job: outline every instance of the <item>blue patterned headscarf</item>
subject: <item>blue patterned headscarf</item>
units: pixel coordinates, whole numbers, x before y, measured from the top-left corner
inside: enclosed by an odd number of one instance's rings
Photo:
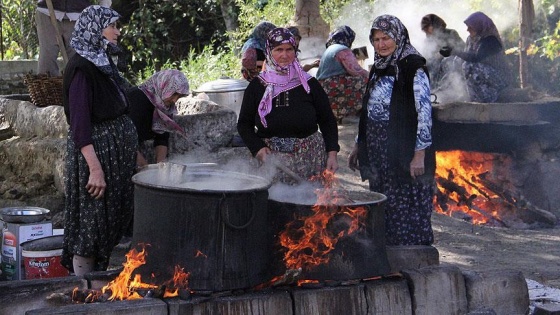
[[[398,61],[412,54],[420,55],[420,53],[412,46],[407,29],[397,17],[390,15],[381,15],[374,20],[370,31],[370,41],[373,46],[373,31],[378,29],[395,41],[396,45],[396,49],[390,56],[382,57],[376,51],[374,57],[374,65],[376,69],[384,69],[390,66],[397,66]],[[397,73],[398,76],[398,69],[396,69]]]
[[[121,48],[111,42],[103,37],[103,29],[107,28],[110,24],[114,23],[121,17],[116,11],[107,7],[96,5],[91,5],[84,9],[81,13],[75,25],[70,45],[78,54],[94,64],[104,73],[110,76],[119,83],[122,79],[116,67],[117,62],[109,62],[109,56],[117,56],[122,52]]]
[[[351,49],[352,44],[355,39],[356,33],[348,26],[344,25],[339,27],[338,27],[330,33],[326,45],[327,49],[331,44],[338,44],[343,45]]]

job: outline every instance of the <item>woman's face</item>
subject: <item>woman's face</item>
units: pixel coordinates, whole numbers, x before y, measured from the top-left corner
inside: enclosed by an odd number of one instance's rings
[[[433,31],[434,29],[432,25],[430,25],[421,30],[427,35],[425,36],[429,36],[433,34]]]
[[[178,93],[174,93],[173,95],[168,98],[163,100],[165,105],[169,107],[175,104],[180,97],[184,96]]]
[[[470,37],[475,37],[477,33],[476,32],[474,29],[469,26],[467,26],[467,32],[468,32]]]
[[[396,50],[397,46],[395,41],[390,37],[386,34],[380,30],[374,30],[372,35],[372,40],[374,49],[380,56],[385,57],[389,56]]]
[[[296,54],[295,48],[289,43],[284,43],[272,49],[271,54],[272,54],[272,58],[276,61],[278,65],[284,67],[288,65],[294,61]]]
[[[117,26],[116,22],[112,23],[102,31],[102,35],[110,42],[114,44],[117,44],[117,40],[119,35],[120,37],[120,32]]]

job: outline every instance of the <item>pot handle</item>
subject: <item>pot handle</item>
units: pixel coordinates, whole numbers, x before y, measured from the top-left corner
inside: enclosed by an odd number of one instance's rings
[[[223,195],[219,202],[219,205],[221,217],[225,225],[233,229],[244,229],[250,225],[253,221],[255,217],[255,197],[256,195],[253,191],[251,198],[251,203],[250,207],[251,215],[250,219],[245,224],[237,226],[238,225],[233,225],[227,218],[226,213],[228,208],[227,205],[223,206],[226,199],[226,195],[224,193]]]

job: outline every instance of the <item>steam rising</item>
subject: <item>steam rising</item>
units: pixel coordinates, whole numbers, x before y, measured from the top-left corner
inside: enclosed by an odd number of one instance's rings
[[[424,43],[425,35],[421,30],[420,25],[421,18],[425,15],[432,13],[441,17],[447,24],[447,28],[455,29],[465,41],[468,35],[467,28],[463,21],[472,13],[476,11],[482,11],[493,20],[501,34],[507,29],[518,24],[518,0],[508,0],[476,3],[479,7],[473,9],[468,1],[422,0],[380,0],[369,2],[362,0],[355,0],[348,4],[330,27],[331,31],[340,25],[349,25],[356,33],[356,38],[352,46],[353,48],[366,46],[370,57],[364,64],[367,70],[373,62],[374,50],[369,41],[369,33],[371,24],[375,17],[384,14],[390,14],[399,18],[407,28],[410,36],[412,45],[418,49],[422,54],[428,54]],[[439,103],[444,102],[462,100],[466,97],[464,86],[461,76],[452,75],[446,88],[437,92]],[[321,56],[325,49],[325,39],[315,39],[304,38],[300,44],[300,60],[305,63],[315,56]],[[511,12],[505,15],[501,12]],[[316,43],[321,40],[321,44]]]

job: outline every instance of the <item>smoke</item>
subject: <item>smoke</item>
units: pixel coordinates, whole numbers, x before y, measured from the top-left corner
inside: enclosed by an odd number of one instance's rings
[[[421,18],[425,15],[431,13],[440,16],[446,23],[448,28],[456,30],[465,42],[468,36],[467,28],[463,21],[471,14],[477,11],[482,11],[493,20],[501,34],[506,30],[518,24],[518,0],[507,0],[478,3],[476,9],[472,7],[468,1],[426,0],[379,0],[375,1],[355,0],[342,9],[340,16],[330,26],[331,30],[342,25],[349,25],[356,33],[356,38],[352,46],[353,48],[366,46],[370,58],[364,61],[364,66],[367,70],[373,62],[374,51],[369,39],[369,35],[372,21],[379,15],[388,14],[398,17],[406,27],[409,33],[412,45],[422,54],[429,55],[425,42],[425,36],[420,27]],[[466,97],[464,85],[460,76],[453,74],[448,79],[447,89],[438,91],[438,101],[462,100]],[[303,39],[300,45],[301,53],[300,61],[311,56],[321,56],[325,49],[324,42],[320,42],[316,39]],[[504,15],[503,12],[510,12]]]

